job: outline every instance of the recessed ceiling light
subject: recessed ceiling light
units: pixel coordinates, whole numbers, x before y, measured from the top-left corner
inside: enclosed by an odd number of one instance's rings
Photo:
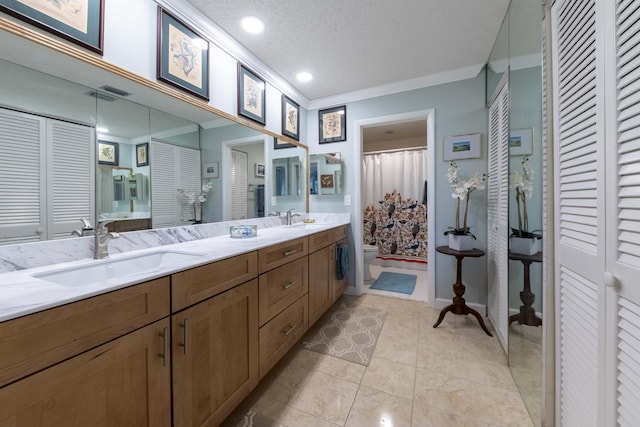
[[[296,77],[298,81],[303,82],[307,82],[313,79],[313,77],[311,73],[307,72],[299,72]]]
[[[247,16],[241,20],[241,25],[244,30],[252,34],[259,34],[264,30],[265,26],[264,22],[258,18],[253,16]]]

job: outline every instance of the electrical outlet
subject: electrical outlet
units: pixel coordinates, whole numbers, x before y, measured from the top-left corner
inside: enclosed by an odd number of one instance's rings
[[[345,195],[344,198],[344,205],[346,206],[350,206],[351,204],[351,196],[349,195]]]
[[[273,206],[277,206],[277,196],[272,196],[271,199],[271,205]]]

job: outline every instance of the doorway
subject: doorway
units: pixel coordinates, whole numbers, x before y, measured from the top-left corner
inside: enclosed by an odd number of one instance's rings
[[[435,252],[433,231],[435,226],[434,191],[427,191],[435,179],[434,168],[434,110],[419,111],[356,121],[354,125],[357,143],[354,149],[356,176],[360,176],[359,184],[354,188],[354,216],[353,227],[354,233],[356,294],[375,293],[401,298],[423,301],[435,305]],[[372,196],[364,175],[367,166],[362,156],[375,152],[395,157],[411,151],[426,157],[426,172],[419,182],[413,182],[413,190],[402,190],[412,194],[405,196],[394,194],[395,202],[378,201],[376,196]],[[410,293],[389,292],[372,288],[374,281],[385,271],[389,273],[397,273],[416,276],[415,287]],[[376,214],[388,229],[398,227],[393,238],[389,238],[389,233],[382,233],[374,227],[374,233],[370,232],[372,209],[385,210]],[[364,251],[365,244],[373,243],[378,249],[378,255],[370,262],[365,262]],[[415,208],[414,204],[422,205],[424,210],[423,198],[426,199],[426,221],[413,221],[412,216],[421,211]],[[419,128],[419,139],[404,137],[410,129]],[[365,266],[370,272],[373,280],[365,283]],[[393,193],[394,188],[390,187],[381,194]],[[375,142],[370,135],[378,135]],[[419,166],[412,165],[410,169],[415,169]],[[417,256],[419,250],[422,256]],[[372,203],[372,198],[377,200]]]

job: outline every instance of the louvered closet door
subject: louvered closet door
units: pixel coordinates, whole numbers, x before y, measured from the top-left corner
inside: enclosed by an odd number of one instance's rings
[[[45,146],[45,119],[35,116],[4,109],[0,109],[0,245],[38,241],[46,238],[45,230],[46,224],[45,200],[46,194],[45,178],[44,173],[46,165]]]
[[[201,190],[201,180],[200,151],[183,147],[175,147],[177,152],[177,157],[179,160],[178,177],[179,187],[198,194]],[[195,219],[194,207],[183,197],[179,199],[180,205],[180,224],[187,225],[194,223],[191,220]],[[206,197],[210,199],[211,194]]]
[[[47,239],[68,238],[73,230],[79,227],[79,219],[86,219],[93,223],[95,216],[95,133],[93,128],[51,119],[47,119]]]
[[[640,55],[640,1],[615,1],[615,10],[604,10],[606,20],[615,21],[615,47],[607,45],[607,53],[615,52],[615,60],[606,61],[607,67],[615,63],[615,69],[606,68],[607,74],[616,85],[606,92],[610,95],[617,94],[615,117],[607,116],[607,140],[616,140],[607,149],[607,219],[607,255],[605,285],[611,285],[607,290],[607,348],[610,352],[607,356],[607,391],[611,393],[610,404],[607,408],[607,422],[614,417],[617,426],[640,426]]]
[[[552,37],[554,134],[555,190],[555,270],[556,304],[559,310],[556,315],[556,377],[557,425],[570,427],[605,426],[604,417],[604,317],[604,293],[602,283],[605,256],[604,139],[603,37],[602,28],[595,20],[603,1],[597,0],[557,0],[552,7]]]
[[[152,140],[149,154],[151,174],[151,206],[152,228],[159,228],[177,226],[179,223],[178,219],[179,213],[178,208],[179,204],[177,190],[179,186],[177,175],[178,175],[178,165],[176,162],[174,145],[172,145]]]
[[[504,348],[508,349],[508,199],[508,162],[509,92],[508,84],[506,80],[489,109],[489,153],[487,185],[488,200],[487,204],[488,230],[487,253],[488,287],[488,316],[495,329],[497,336]]]
[[[235,150],[232,150],[232,179],[231,183],[232,189],[232,213],[231,220],[246,219],[248,211],[247,207],[248,191],[248,157],[247,153]]]

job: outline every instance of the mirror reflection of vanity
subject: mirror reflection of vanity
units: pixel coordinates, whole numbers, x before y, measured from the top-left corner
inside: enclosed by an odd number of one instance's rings
[[[31,177],[30,190],[20,192],[23,173],[7,174],[0,186],[22,209],[6,221],[7,214],[0,224],[0,245],[73,237],[73,233],[83,226],[81,219],[94,225],[99,221],[114,220],[110,228],[121,231],[191,224],[193,207],[177,196],[178,187],[198,192],[205,181],[213,187],[207,198],[209,206],[222,206],[223,195],[230,191],[222,172],[227,166],[219,148],[226,134],[255,135],[263,159],[272,153],[265,144],[267,136],[254,129],[192,106],[183,106],[177,109],[206,126],[129,100],[101,89],[94,89],[0,59],[0,73],[3,77],[3,90],[0,94],[0,110],[43,123],[32,145],[42,149],[34,153],[24,152],[23,136],[14,134],[5,144],[17,153],[15,159],[33,158],[32,165],[15,160],[15,171],[25,170],[24,175]],[[77,129],[83,136],[59,153],[52,152],[55,142],[46,141],[48,123],[53,127],[61,124],[67,129]],[[302,181],[298,195],[288,196],[300,212],[306,212],[306,171],[301,162],[295,176]],[[217,177],[202,177],[202,165],[216,161]],[[205,223],[226,220],[222,215],[217,216],[205,210]],[[56,179],[47,180],[50,175],[46,168],[48,159],[55,165]],[[296,147],[291,151],[306,159],[306,147]],[[161,216],[163,206],[174,210],[169,220]],[[180,169],[167,176],[168,165],[173,167],[178,164]],[[45,208],[52,204],[58,207],[60,212]],[[104,159],[98,144],[106,146]],[[26,203],[21,193],[32,196]],[[3,203],[1,210],[9,205]]]
[[[327,153],[323,154],[315,154],[310,156],[310,166],[309,171],[310,175],[309,182],[309,193],[312,195],[341,195],[343,186],[342,181],[342,162],[340,153]]]

